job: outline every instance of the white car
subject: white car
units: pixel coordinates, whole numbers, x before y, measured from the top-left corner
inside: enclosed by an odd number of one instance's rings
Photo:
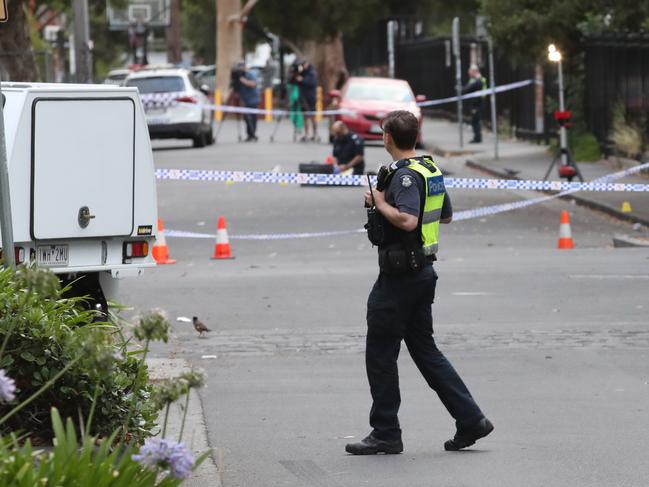
[[[144,106],[151,139],[161,138],[189,138],[193,140],[194,147],[202,147],[214,143],[213,130],[213,112],[207,107],[211,102],[207,95],[209,91],[206,86],[199,86],[191,72],[185,69],[145,69],[131,74],[125,79],[124,86],[138,88],[141,100]]]
[[[105,84],[110,84],[114,85],[121,86],[126,78],[132,71],[128,69],[115,69],[110,71],[109,71],[106,77],[103,82]]]

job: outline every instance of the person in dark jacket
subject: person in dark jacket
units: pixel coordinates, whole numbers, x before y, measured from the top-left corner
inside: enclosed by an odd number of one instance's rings
[[[481,126],[482,104],[485,97],[484,95],[466,100],[469,104],[471,112],[471,123],[474,135],[470,143],[482,143]],[[468,70],[469,80],[466,85],[462,88],[462,94],[466,94],[482,90],[487,88],[487,81],[481,74],[477,65],[472,64]]]
[[[296,79],[300,88],[300,92],[304,114],[305,124],[305,133],[303,141],[316,139],[317,130],[315,116],[316,105],[317,73],[313,65],[306,61],[298,65],[298,72]],[[309,138],[309,125],[312,129],[312,134]]]
[[[232,82],[233,88],[237,93],[244,107],[254,109],[258,108],[260,100],[260,96],[257,79],[256,75],[251,71],[247,69],[244,61],[239,61],[233,71],[233,78]],[[257,113],[245,113],[244,118],[246,125],[247,137],[245,142],[258,141],[256,134],[257,118]]]

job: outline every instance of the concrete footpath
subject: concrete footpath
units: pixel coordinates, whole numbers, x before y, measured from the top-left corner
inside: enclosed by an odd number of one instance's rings
[[[197,391],[191,390],[183,438],[185,443],[197,457],[209,449],[207,430],[201,399]],[[222,487],[222,469],[218,465],[222,463],[220,450],[213,448],[210,454],[193,474],[182,485],[186,487]],[[191,368],[190,363],[183,359],[148,358],[147,362],[151,380],[155,381],[174,378]],[[167,437],[171,439],[178,438],[182,421],[184,400],[180,400],[173,404],[170,410],[167,426]]]
[[[468,166],[498,178],[540,180],[545,176],[554,156],[547,146],[525,141],[506,139],[499,139],[498,151],[499,159],[495,158],[493,133],[483,129],[483,142],[478,144],[469,144],[472,134],[470,127],[465,126],[463,147],[459,146],[458,124],[438,119],[426,118],[423,127],[425,145],[435,154],[445,157],[464,157]],[[649,226],[649,196],[642,192],[578,192],[563,197],[577,203],[605,213],[618,219],[635,224],[635,230],[628,235],[617,236],[615,245],[623,245],[625,240],[629,243],[649,246],[647,230]],[[636,162],[612,157],[607,160],[592,162],[577,162],[586,182],[634,166]],[[649,174],[638,174],[619,179],[618,182],[648,184]],[[549,176],[549,180],[560,180],[556,164]],[[630,211],[622,211],[624,205],[626,201],[630,206]]]

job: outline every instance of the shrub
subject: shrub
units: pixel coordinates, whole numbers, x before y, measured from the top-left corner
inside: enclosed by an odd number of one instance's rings
[[[626,111],[623,105],[619,103],[613,108],[613,114],[612,129],[610,137],[614,144],[616,149],[623,155],[630,158],[635,159],[639,158],[642,154],[643,150],[643,136],[642,131],[638,124],[627,122],[627,116]]]
[[[579,162],[596,161],[601,158],[601,150],[598,142],[595,136],[589,132],[583,132],[579,133],[575,132],[570,134],[569,143],[574,160]]]
[[[29,440],[20,445],[15,436],[0,438],[0,485],[22,487],[93,486],[114,487],[172,487],[180,485],[193,469],[197,468],[210,452],[201,455],[195,462],[193,457],[183,444],[167,440],[157,440],[166,449],[156,448],[157,444],[144,445],[137,456],[135,445],[122,443],[117,438],[117,432],[104,440],[82,434],[80,442],[70,417],[64,425],[57,410],[53,409],[51,413],[51,421],[55,435],[54,448],[49,452],[35,453]]]
[[[10,431],[21,431],[32,435],[35,441],[38,437],[49,439],[53,432],[50,416],[51,407],[57,408],[63,417],[86,418],[93,412],[92,433],[102,436],[108,436],[126,423],[126,430],[134,441],[141,442],[155,425],[157,410],[149,398],[151,389],[148,384],[146,367],[133,352],[127,352],[126,343],[118,326],[108,323],[93,323],[96,311],[83,311],[79,298],[64,299],[57,277],[50,272],[31,268],[20,268],[15,272],[0,269],[0,368],[16,381],[16,402],[24,401],[48,382],[59,376],[53,385],[0,425],[0,433],[5,434]],[[8,412],[12,405],[0,404],[0,419]]]

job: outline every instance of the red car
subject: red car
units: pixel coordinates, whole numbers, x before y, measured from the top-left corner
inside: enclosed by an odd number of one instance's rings
[[[424,95],[415,96],[408,82],[404,80],[388,78],[358,77],[351,77],[340,91],[335,90],[329,93],[330,97],[336,102],[336,107],[349,112],[348,114],[336,115],[336,120],[341,120],[354,132],[366,140],[382,140],[381,120],[391,111],[398,110],[408,110],[417,117],[421,128],[422,118],[421,111],[416,103],[426,100]]]

